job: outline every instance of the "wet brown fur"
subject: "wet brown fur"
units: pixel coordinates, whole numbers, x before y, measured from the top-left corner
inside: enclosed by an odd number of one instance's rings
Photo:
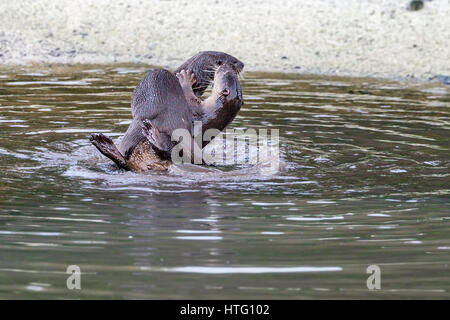
[[[152,146],[150,142],[146,140],[142,142],[135,147],[133,152],[127,160],[127,165],[130,170],[136,172],[144,172],[150,170],[167,170],[168,166],[170,165],[170,161],[162,160],[153,150]]]

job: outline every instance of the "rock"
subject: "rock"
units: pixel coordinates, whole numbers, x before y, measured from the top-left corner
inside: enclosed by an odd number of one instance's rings
[[[411,0],[408,6],[408,10],[413,11],[417,11],[423,8],[424,6],[424,2],[421,0]]]
[[[49,55],[55,57],[59,57],[61,54],[60,48],[57,48],[49,52]]]
[[[450,76],[441,75],[437,75],[435,78],[443,84],[448,85],[450,85]]]

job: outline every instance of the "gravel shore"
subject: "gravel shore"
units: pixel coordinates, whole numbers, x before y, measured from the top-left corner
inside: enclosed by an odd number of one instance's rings
[[[450,75],[450,0],[424,1],[421,10],[411,10],[409,0],[288,0],[280,1],[258,0],[235,1],[203,0],[176,1],[138,0],[119,1],[93,0],[76,1],[72,0],[20,0],[12,1],[0,0],[0,64],[59,63],[121,63],[125,62],[150,64],[173,68],[200,50],[220,50],[234,55],[246,63],[246,71],[273,71],[384,77],[390,78],[412,77],[425,79],[439,74]]]

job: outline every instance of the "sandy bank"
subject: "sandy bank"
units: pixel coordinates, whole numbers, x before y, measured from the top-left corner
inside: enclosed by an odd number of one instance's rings
[[[80,1],[68,0],[24,0],[8,1],[0,2],[0,64],[20,64],[34,62],[90,63],[140,62],[172,68],[196,52],[203,50],[218,50],[231,53],[246,63],[246,70],[261,71],[278,71],[348,75],[363,75],[387,77],[403,77],[410,76],[425,78],[439,74],[450,74],[450,0],[425,1],[424,7],[418,11],[407,11],[408,0],[290,0],[280,1],[258,0],[235,1],[201,0],[179,1],[121,1],[89,0]]]

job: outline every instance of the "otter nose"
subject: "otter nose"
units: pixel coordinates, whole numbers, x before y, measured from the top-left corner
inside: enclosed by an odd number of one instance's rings
[[[235,64],[235,66],[238,70],[240,72],[242,71],[244,67],[244,63],[240,62],[242,61],[237,61]]]

